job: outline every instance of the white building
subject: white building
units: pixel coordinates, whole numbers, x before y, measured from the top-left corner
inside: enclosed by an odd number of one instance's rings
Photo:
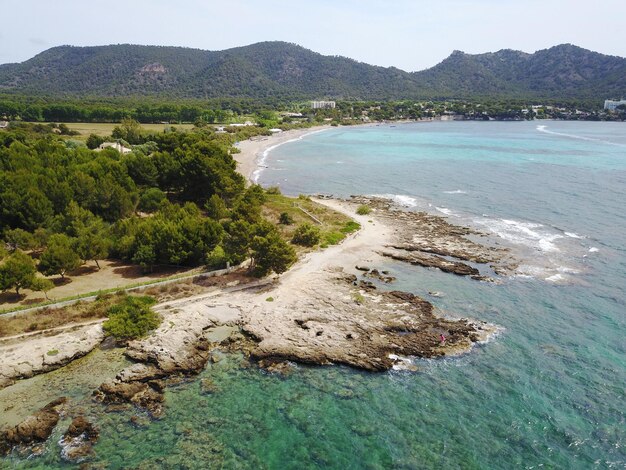
[[[311,104],[311,108],[314,109],[333,109],[337,106],[336,105],[335,101],[312,101]]]
[[[133,151],[129,148],[124,147],[123,145],[118,142],[105,142],[100,145],[97,150],[99,151],[104,149],[107,148],[113,148],[122,154],[126,154],[131,152]]]
[[[611,111],[615,111],[618,106],[622,105],[626,105],[626,100],[623,99],[618,101],[616,100],[605,100],[604,105],[604,109],[607,110]]]

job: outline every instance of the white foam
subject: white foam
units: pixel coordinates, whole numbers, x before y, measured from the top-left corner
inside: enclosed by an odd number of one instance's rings
[[[599,249],[595,247],[592,247],[587,250],[591,253],[598,252],[599,250]]]
[[[580,140],[595,142],[621,147],[626,147],[625,144],[618,143],[595,138],[571,134],[556,132],[548,130],[546,125],[538,125],[536,128],[537,131],[548,134],[563,137]]]
[[[403,207],[417,207],[417,202],[416,198],[406,195],[384,194],[373,194],[372,197],[377,197],[392,200],[396,204]]]
[[[564,234],[568,237],[577,239],[581,239],[584,238],[584,237],[572,232],[564,232]]]
[[[440,212],[446,215],[453,215],[453,212],[449,209],[445,207],[441,207],[435,206],[435,209]]]
[[[256,162],[258,167],[252,174],[252,180],[254,183],[258,183],[258,180],[263,169],[266,168],[265,163],[268,156],[270,152],[279,147],[285,144],[302,140],[305,137],[325,131],[329,129],[320,129],[322,130],[313,131],[302,135],[296,138],[290,139],[285,141],[266,148],[258,158]]]
[[[467,194],[467,192],[459,189],[451,191],[443,191],[443,193],[450,194]]]
[[[477,219],[473,222],[486,227],[501,238],[510,242],[527,246],[545,252],[557,252],[561,250],[553,243],[557,240],[563,238],[563,235],[556,233],[550,233],[545,230],[540,230],[545,227],[541,224],[529,222],[525,222],[509,219],[497,219],[485,218],[481,219]]]
[[[546,281],[553,282],[557,282],[562,281],[566,278],[561,274],[555,274],[551,276],[545,278]]]

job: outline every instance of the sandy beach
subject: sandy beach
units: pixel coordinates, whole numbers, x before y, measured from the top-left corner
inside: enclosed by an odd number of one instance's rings
[[[326,130],[332,128],[328,125],[316,126],[304,129],[295,129],[286,131],[268,136],[261,136],[237,143],[236,146],[241,152],[232,156],[238,164],[238,170],[250,183],[256,183],[257,170],[262,169],[259,165],[264,153],[269,149],[291,141],[297,140],[309,134]]]

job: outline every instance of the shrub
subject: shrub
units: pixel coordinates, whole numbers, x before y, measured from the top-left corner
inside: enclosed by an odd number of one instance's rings
[[[205,262],[208,268],[215,269],[221,269],[225,267],[227,260],[227,256],[224,250],[221,245],[217,245],[213,250],[207,254]]]
[[[282,194],[279,187],[277,186],[272,186],[270,187],[269,187],[265,190],[266,194],[271,195],[278,195]]]
[[[127,340],[141,337],[159,326],[161,320],[157,313],[151,310],[150,306],[157,302],[153,297],[145,296],[127,296],[119,303],[109,308],[107,312],[108,319],[103,324],[103,328],[107,335],[113,336],[117,339],[122,339]]]
[[[292,238],[292,243],[297,244],[302,246],[306,246],[310,247],[316,245],[320,240],[320,232],[319,228],[313,226],[307,223],[304,223],[297,228]]]
[[[290,214],[286,212],[282,212],[279,217],[279,223],[285,225],[291,225],[295,222],[293,218]]]
[[[372,209],[367,205],[362,205],[357,208],[356,213],[359,215],[366,215],[370,213]]]
[[[345,234],[348,234],[358,230],[361,228],[360,224],[354,221],[350,221],[345,224],[345,226],[341,228],[341,232]]]

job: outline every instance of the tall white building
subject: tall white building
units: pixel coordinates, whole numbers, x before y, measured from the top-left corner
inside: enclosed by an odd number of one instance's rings
[[[618,106],[622,105],[626,105],[626,100],[623,99],[618,101],[616,100],[605,100],[604,107],[605,110],[614,111]]]
[[[311,104],[312,109],[333,109],[337,106],[336,105],[335,101],[312,101]]]

